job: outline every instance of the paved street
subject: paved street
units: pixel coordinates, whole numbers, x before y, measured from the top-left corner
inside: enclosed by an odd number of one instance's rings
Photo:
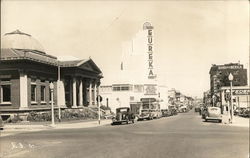
[[[109,125],[95,128],[73,129],[61,129],[24,133],[11,136],[1,137],[1,151],[2,157],[28,157],[45,158],[49,157],[68,158],[80,157],[101,158],[101,157],[108,158],[130,157],[139,158],[225,158],[248,158],[249,144],[249,128],[226,126],[221,124],[210,122],[202,122],[198,113],[194,113],[193,110],[188,113],[182,113],[175,116],[149,121],[142,121],[135,124],[116,126]]]

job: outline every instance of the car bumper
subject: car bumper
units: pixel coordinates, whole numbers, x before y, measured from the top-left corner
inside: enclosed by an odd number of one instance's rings
[[[150,118],[150,116],[138,116],[138,119],[146,119]]]
[[[207,117],[209,116],[205,117],[206,120],[222,120],[222,117]]]

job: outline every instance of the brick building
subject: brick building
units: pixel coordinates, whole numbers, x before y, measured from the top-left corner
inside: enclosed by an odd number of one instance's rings
[[[230,82],[228,79],[229,74],[230,74],[231,72],[234,77],[233,82],[233,86],[246,86],[247,84],[247,69],[245,69],[243,68],[243,64],[237,63],[228,63],[230,64],[218,65],[213,64],[209,72],[210,76],[210,90],[211,96],[216,95],[219,91],[220,88],[224,86],[230,86]]]
[[[30,35],[18,30],[4,35],[1,41],[0,64],[0,114],[3,116],[9,116],[13,114],[26,114],[31,111],[43,111],[50,110],[51,106],[51,98],[49,86],[51,81],[54,85],[54,99],[56,107],[59,105],[64,108],[77,108],[85,106],[96,106],[96,97],[101,78],[103,77],[101,71],[93,61],[92,59],[67,61],[60,61],[54,56],[46,54],[41,44]]]

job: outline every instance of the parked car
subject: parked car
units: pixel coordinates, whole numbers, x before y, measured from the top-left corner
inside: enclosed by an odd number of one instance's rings
[[[113,117],[112,121],[112,125],[116,124],[120,124],[124,123],[128,124],[129,123],[134,123],[135,119],[135,116],[131,111],[129,107],[120,107],[122,108],[118,108],[116,109],[116,113],[115,117]]]
[[[241,108],[241,110],[240,110],[238,115],[242,117],[250,117],[250,108],[249,107],[247,108]]]
[[[160,109],[151,109],[149,110],[153,119],[157,119],[162,117],[162,114]]]
[[[207,111],[205,115],[205,121],[212,120],[218,120],[221,124],[222,120],[221,109],[218,107],[209,107],[208,106]]]
[[[152,120],[153,118],[152,114],[149,109],[145,109],[141,110],[140,114],[138,116],[138,120],[143,120],[147,119],[148,120]]]
[[[246,117],[250,118],[250,108],[248,107],[244,113],[244,117]]]
[[[170,108],[169,106],[170,116],[177,115],[178,113],[176,108],[172,106]]]
[[[102,117],[104,117],[104,119],[112,119],[116,116],[113,114],[106,114]]]
[[[239,115],[239,114],[241,110],[241,108],[237,107],[234,111],[234,115]]]
[[[184,105],[179,108],[179,112],[185,113],[183,112],[188,112],[188,110],[187,106]]]
[[[171,116],[171,114],[170,110],[166,109],[162,109],[161,111],[162,113],[162,117],[166,117]]]

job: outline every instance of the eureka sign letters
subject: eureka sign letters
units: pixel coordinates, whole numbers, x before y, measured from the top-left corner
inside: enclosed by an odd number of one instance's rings
[[[148,78],[150,79],[154,79],[155,77],[154,73],[153,72],[153,40],[152,33],[153,35],[152,30],[152,28],[149,28],[147,29],[148,33],[148,37],[147,35],[148,39],[147,49],[148,55],[148,62],[149,66],[148,64],[149,68],[148,66],[149,71]]]

